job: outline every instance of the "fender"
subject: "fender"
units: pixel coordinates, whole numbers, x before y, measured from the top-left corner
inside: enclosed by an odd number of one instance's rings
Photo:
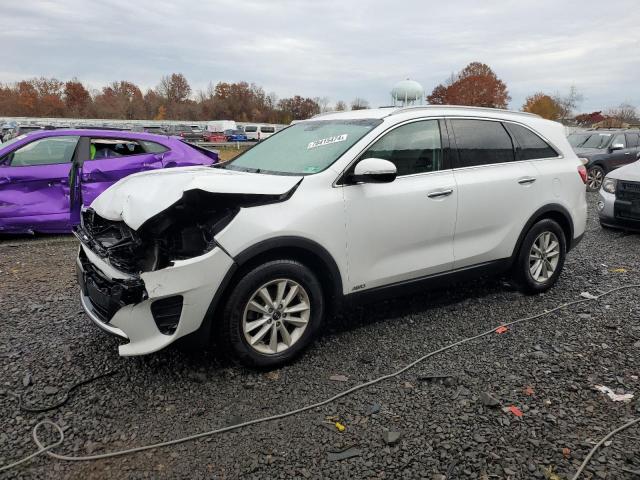
[[[564,219],[569,231],[566,239],[567,253],[578,243],[574,239],[574,228],[572,218],[568,210],[563,206],[559,204],[549,204],[537,209],[525,224],[519,236],[511,256],[512,260],[517,256],[524,238],[530,229],[537,220],[549,213],[560,214]],[[566,235],[565,225],[561,225]]]
[[[343,291],[341,274],[336,262],[332,256],[323,246],[316,242],[303,237],[291,236],[282,236],[265,240],[249,247],[234,257],[234,260],[240,267],[256,256],[269,251],[286,248],[294,248],[307,251],[319,258],[323,263],[329,275],[333,285],[332,290],[342,296]]]

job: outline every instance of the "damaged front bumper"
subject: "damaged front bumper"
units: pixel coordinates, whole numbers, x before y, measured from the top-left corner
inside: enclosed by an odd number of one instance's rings
[[[82,241],[77,261],[78,282],[81,288],[81,303],[89,318],[101,329],[129,342],[119,345],[119,355],[128,356],[146,354],[160,350],[178,339],[199,329],[207,314],[208,309],[227,272],[232,268],[234,261],[221,249],[216,247],[200,256],[175,262],[167,268],[136,275],[120,271],[91,249],[91,238],[83,237],[81,229],[75,235]]]

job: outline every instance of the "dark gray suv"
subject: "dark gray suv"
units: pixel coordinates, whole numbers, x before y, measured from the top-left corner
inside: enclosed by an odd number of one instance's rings
[[[587,188],[590,192],[599,190],[607,173],[635,161],[640,148],[640,130],[596,130],[572,134],[567,138],[578,156],[586,160],[586,166],[588,171]]]

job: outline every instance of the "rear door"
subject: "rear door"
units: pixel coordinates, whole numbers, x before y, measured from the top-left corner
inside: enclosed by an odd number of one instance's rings
[[[536,168],[529,161],[517,159],[512,137],[500,120],[460,118],[448,120],[449,131],[453,133],[457,153],[453,171],[458,189],[458,214],[453,244],[454,254],[454,270],[510,257],[523,225],[533,212],[531,206],[537,204],[540,191]]]
[[[55,136],[37,139],[22,146],[0,159],[0,231],[19,231],[62,232],[70,230],[70,198],[69,177],[72,161],[79,140],[79,136]]]
[[[457,206],[457,195],[455,183],[448,159],[444,154],[447,150],[448,142],[446,134],[441,135],[440,120],[430,119],[403,124],[386,133],[364,152],[360,158],[382,158],[396,164],[397,177],[392,183],[344,185],[343,189],[347,221],[349,278],[352,291],[392,284],[448,271],[453,267],[453,237]]]
[[[100,193],[117,181],[131,174],[147,170],[162,168],[165,152],[149,152],[141,141],[124,136],[112,137],[93,136],[91,137],[83,137],[80,148],[82,165],[80,176],[82,203],[87,206],[91,204]]]

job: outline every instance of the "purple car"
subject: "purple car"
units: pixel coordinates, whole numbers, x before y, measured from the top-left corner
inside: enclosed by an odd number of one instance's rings
[[[145,133],[102,130],[66,129],[62,130],[44,130],[22,135],[0,145],[0,233],[58,233],[69,232],[72,226],[78,223],[81,204],[89,205],[103,191],[117,181],[133,173],[156,169],[180,166],[209,165],[217,163],[218,157],[216,153],[185,142],[178,138]]]

